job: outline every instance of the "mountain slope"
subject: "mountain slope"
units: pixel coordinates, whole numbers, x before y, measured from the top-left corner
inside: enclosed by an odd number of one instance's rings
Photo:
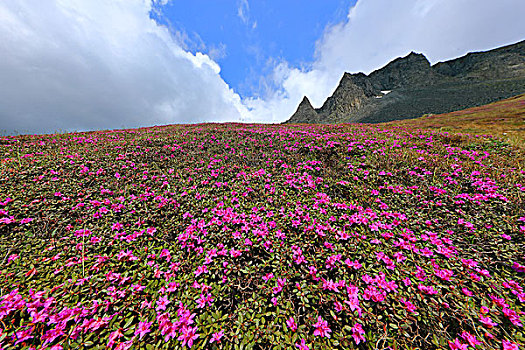
[[[383,67],[367,75],[360,73],[355,74],[345,73],[334,93],[325,102],[322,107],[315,109],[316,117],[310,109],[308,120],[296,113],[286,123],[326,123],[355,122],[374,123],[413,118],[430,113],[439,114],[482,105],[517,95],[525,92],[525,40],[517,43],[485,52],[470,53],[460,58],[438,63],[432,66],[424,55],[412,52],[407,56],[395,59]]]
[[[439,115],[429,115],[414,119],[389,122],[387,125],[398,126],[407,126],[424,129],[434,129],[442,131],[448,131],[475,134],[489,134],[493,136],[499,137],[517,146],[525,146],[525,93],[514,97],[493,103],[481,106]]]

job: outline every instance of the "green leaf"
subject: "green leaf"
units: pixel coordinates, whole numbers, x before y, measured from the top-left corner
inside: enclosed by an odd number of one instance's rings
[[[123,327],[125,329],[129,327],[133,321],[134,320],[134,316],[129,317],[126,321],[126,322]]]

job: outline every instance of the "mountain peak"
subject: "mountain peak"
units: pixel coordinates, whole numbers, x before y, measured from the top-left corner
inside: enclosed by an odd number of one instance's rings
[[[412,51],[405,57],[424,57],[426,60],[426,56],[424,54],[415,52],[416,51]]]
[[[430,63],[426,56],[422,53],[418,53],[414,51],[411,51],[410,53],[403,57],[399,57],[388,64],[390,64],[396,62],[400,62],[406,61],[413,62],[415,61],[428,62],[428,66]]]
[[[395,59],[389,63],[383,68],[385,68],[392,65],[399,64],[403,64],[405,63],[410,64],[414,64],[415,62],[422,63],[422,64],[430,66],[430,62],[424,54],[411,51],[409,54],[403,57],[399,57]]]
[[[304,96],[296,111],[290,118],[286,123],[318,123],[320,120],[318,114],[311,104],[307,96]]]
[[[313,110],[313,107],[307,96],[304,96],[300,104],[301,105],[299,106],[304,105],[311,107]]]
[[[431,84],[434,79],[430,63],[425,55],[412,51],[407,56],[396,58],[383,67],[371,73],[368,77],[372,80],[372,84],[382,90],[392,90],[403,86],[426,85]]]
[[[424,54],[412,51],[405,56],[396,58],[391,61],[383,67],[373,72],[374,73],[379,72],[385,70],[400,68],[405,69],[411,69],[415,67],[431,67],[430,61],[429,61]]]

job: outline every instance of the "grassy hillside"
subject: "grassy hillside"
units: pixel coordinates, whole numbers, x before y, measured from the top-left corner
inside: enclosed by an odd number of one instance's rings
[[[444,114],[434,115],[428,115],[420,118],[398,121],[387,123],[387,125],[407,126],[437,130],[464,133],[496,136],[516,146],[525,146],[525,94],[524,94],[490,104]]]
[[[525,161],[523,152],[513,147],[495,147],[478,137],[404,126],[374,125],[261,125],[207,124],[55,135],[0,137],[0,349],[171,349],[522,349],[525,343]]]

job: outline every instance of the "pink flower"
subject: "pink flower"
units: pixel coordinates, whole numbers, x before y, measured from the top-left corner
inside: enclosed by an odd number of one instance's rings
[[[286,323],[288,327],[289,328],[293,331],[295,332],[297,330],[297,326],[293,317],[290,317],[286,322]]]
[[[427,278],[425,271],[419,266],[416,266],[416,278],[421,281],[425,281]]]
[[[274,277],[273,273],[270,273],[266,274],[266,275],[262,277],[265,282],[266,282]]]
[[[359,344],[361,341],[364,342],[366,341],[363,335],[365,333],[363,329],[361,324],[357,323],[353,325],[352,332],[353,332],[352,336],[357,344]]]
[[[472,296],[473,294],[471,291],[464,287],[463,289],[462,287],[462,291],[465,295],[469,296]]]
[[[431,295],[437,294],[439,292],[432,287],[434,286],[427,286],[420,284],[418,285],[418,289],[426,294]]]
[[[414,313],[415,312],[417,308],[414,304],[407,300],[403,300],[403,302],[405,306],[410,313]]]
[[[509,319],[514,325],[518,327],[522,327],[522,324],[519,316],[518,313],[511,309],[504,307],[503,310],[504,315],[509,318]]]
[[[296,343],[295,344],[296,347],[300,350],[310,350],[310,349],[308,345],[306,345],[306,341],[303,337],[303,339],[301,339],[301,343],[300,344]]]
[[[204,273],[208,273],[208,269],[207,269],[206,265],[201,265],[203,266],[200,266],[196,269],[194,273],[196,277],[197,277],[202,274]]]
[[[20,222],[21,225],[24,224],[28,223],[34,220],[33,218],[23,218]]]
[[[318,322],[313,325],[316,328],[313,335],[318,336],[330,338],[331,329],[328,326],[328,322],[324,320],[323,320],[321,316],[318,317]]]
[[[8,258],[7,263],[11,263],[10,262],[15,260],[19,258],[19,255],[15,254],[11,254]]]
[[[339,292],[338,288],[338,284],[335,282],[331,280],[324,280],[323,278],[323,290],[328,290],[333,291],[338,293]]]
[[[123,228],[123,225],[120,223],[117,222],[112,225],[112,230],[119,230]]]
[[[22,330],[19,331],[14,334],[16,335],[12,337],[15,339],[16,339],[15,345],[19,343],[21,343],[28,339],[33,338],[32,334],[31,336],[33,329],[34,331],[34,326],[33,328],[29,328]]]
[[[16,222],[16,219],[15,221],[14,216],[12,216],[5,218],[1,218],[0,220],[0,224],[3,223],[8,224]]]
[[[479,321],[489,328],[493,327],[498,325],[498,323],[493,322],[490,317],[486,316],[481,316]]]
[[[139,339],[142,339],[146,334],[150,332],[150,327],[152,323],[153,322],[146,322],[140,321],[136,329],[134,334],[135,336],[139,336]]]
[[[350,309],[353,311],[357,309],[359,309],[359,301],[357,297],[353,296],[352,295],[348,301],[344,301],[348,306],[349,304]]]
[[[107,347],[112,348],[115,343],[115,340],[120,338],[124,335],[123,334],[121,331],[121,329],[119,329],[113,332],[109,335]]]
[[[198,338],[199,334],[196,333],[198,329],[195,327],[193,328],[188,326],[184,326],[181,331],[182,334],[177,339],[182,341],[182,346],[183,346],[187,345],[190,349],[192,347],[194,340]]]
[[[221,330],[220,332],[213,333],[211,340],[210,338],[210,343],[216,342],[219,343],[221,342],[221,338],[223,337],[224,333],[225,332]]]
[[[207,303],[210,307],[211,306],[214,299],[213,299],[211,294],[207,293],[206,296],[203,294],[201,294],[199,299],[197,300],[198,308],[204,308],[206,305]]]
[[[448,342],[450,349],[455,350],[468,350],[468,345],[466,344],[462,344],[457,338],[453,341],[455,342],[448,341]]]
[[[33,323],[41,322],[45,322],[47,315],[44,309],[39,312],[35,311],[31,311],[30,313],[32,318],[33,318]]]
[[[157,305],[156,309],[157,311],[162,310],[166,310],[166,307],[170,302],[167,297],[160,297],[157,301]]]
[[[340,312],[343,310],[343,306],[339,301],[335,301],[337,302],[334,302],[334,307],[335,311],[339,313]]]
[[[510,341],[505,340],[504,339],[502,343],[503,345],[503,350],[519,350],[519,348],[518,344],[515,343]]]
[[[519,262],[514,262],[512,268],[518,272],[525,272],[525,266],[518,263]]]
[[[475,348],[477,344],[482,344],[481,342],[477,340],[477,338],[473,335],[466,331],[463,331],[461,335],[462,338],[467,341],[471,346]]]
[[[141,303],[140,308],[140,309],[149,308],[151,308],[152,304],[152,302],[150,301],[145,300]]]

